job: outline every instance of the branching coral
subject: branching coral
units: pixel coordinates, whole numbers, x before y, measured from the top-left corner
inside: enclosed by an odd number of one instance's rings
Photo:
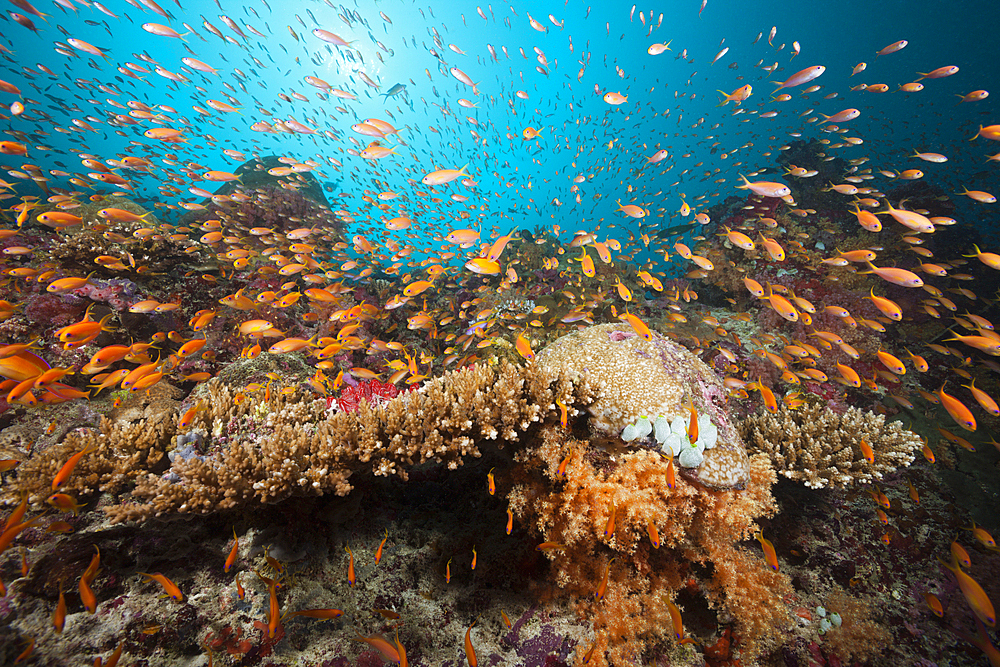
[[[868,484],[899,468],[910,466],[922,444],[917,435],[903,428],[899,422],[885,423],[885,416],[851,407],[842,415],[817,401],[795,410],[782,406],[773,414],[765,412],[749,417],[742,422],[740,428],[749,449],[767,453],[779,473],[812,488],[841,487],[855,483]],[[874,455],[872,463],[868,460],[861,445],[862,440],[869,445]]]
[[[667,602],[693,581],[712,607],[736,617],[741,650],[755,656],[774,644],[791,622],[781,598],[791,592],[787,576],[770,570],[759,555],[737,545],[756,531],[755,520],[777,511],[769,489],[776,477],[764,455],[750,459],[745,490],[714,491],[678,478],[670,489],[668,462],[658,453],[644,449],[615,454],[590,448],[587,443],[565,435],[557,425],[543,430],[541,443],[519,452],[513,478],[516,484],[509,497],[516,516],[540,534],[539,540],[560,544],[563,548],[550,552],[555,583],[575,598],[579,618],[592,620],[595,634],[593,664],[634,665],[636,654],[661,649],[674,634]],[[600,601],[594,597],[611,557],[606,595]],[[651,542],[651,524],[661,544],[657,550]],[[564,477],[558,470],[568,456]],[[590,648],[582,644],[580,654]]]
[[[118,521],[175,513],[208,513],[254,502],[275,502],[294,495],[348,494],[353,486],[347,481],[355,471],[407,477],[407,467],[433,460],[456,469],[466,456],[480,456],[479,445],[486,441],[514,441],[555,408],[554,399],[569,405],[577,401],[568,383],[549,388],[549,380],[532,365],[525,368],[505,364],[495,368],[481,366],[449,373],[377,407],[364,403],[357,412],[327,411],[326,402],[309,396],[274,394],[269,401],[248,397],[216,380],[205,385],[204,410],[195,413],[188,433],[199,433],[201,437],[184,437],[186,448],[175,437],[178,414],[153,426],[148,421],[116,424],[104,419],[100,430],[72,433],[63,444],[29,460],[20,471],[18,486],[39,502],[46,496],[46,487],[66,458],[86,447],[95,450],[82,459],[63,491],[75,495],[120,491],[126,482],[134,482],[133,503],[106,507],[107,513]],[[163,454],[173,440],[178,445],[165,476]]]

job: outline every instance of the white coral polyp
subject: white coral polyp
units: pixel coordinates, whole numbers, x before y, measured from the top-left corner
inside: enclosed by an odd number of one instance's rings
[[[681,466],[687,468],[696,468],[703,462],[705,450],[715,448],[718,438],[718,430],[707,414],[701,414],[698,420],[698,439],[694,444],[690,444],[687,431],[689,422],[685,416],[679,415],[668,421],[662,414],[652,421],[647,417],[641,417],[633,424],[627,425],[623,430],[621,436],[623,440],[628,441],[644,438],[652,432],[656,441],[666,455],[675,457]]]

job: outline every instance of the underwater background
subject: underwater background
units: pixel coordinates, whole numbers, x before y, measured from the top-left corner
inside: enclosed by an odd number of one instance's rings
[[[1000,442],[997,216],[1000,117],[995,104],[997,3],[848,2],[835,4],[701,0],[640,5],[613,3],[206,2],[5,0],[0,38],[0,503],[0,663],[51,665],[738,665],[1000,665],[995,628]]]

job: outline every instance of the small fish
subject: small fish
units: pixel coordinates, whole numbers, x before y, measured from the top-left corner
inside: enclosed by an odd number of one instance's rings
[[[613,537],[615,532],[617,508],[613,500],[610,503],[610,507],[608,517],[604,531],[604,536],[609,538]]]
[[[401,656],[396,644],[390,642],[380,635],[374,635],[367,637],[361,635],[357,633],[354,639],[368,644],[382,655],[388,661],[401,664]]]
[[[67,607],[61,583],[60,581],[59,590],[59,596],[57,605],[53,615],[53,625],[57,633],[62,633],[64,627],[67,610]]]
[[[680,642],[684,642],[684,632],[682,619],[680,610],[673,601],[667,599],[666,603],[672,620],[672,624],[676,640]]]
[[[616,557],[612,557],[607,564],[603,577],[595,592],[595,600],[599,602],[605,597],[608,588],[610,568]]]
[[[238,538],[234,527],[233,529],[234,543],[224,565],[224,572],[228,573],[235,562],[238,554]]]
[[[936,392],[946,410],[958,425],[967,430],[973,432],[977,429],[977,425],[976,421],[970,410],[958,399],[944,391],[944,384],[940,389]]]
[[[387,92],[382,94],[385,98],[391,97],[389,96],[406,95],[407,93],[407,86],[401,83],[397,83],[389,88]]]
[[[169,597],[178,602],[183,602],[184,596],[175,583],[165,576],[159,573],[153,574],[148,574],[141,571],[136,573],[145,577],[150,581],[154,581],[160,584],[164,590],[167,597]]]
[[[52,490],[56,491],[67,482],[74,469],[81,459],[88,454],[95,452],[97,449],[96,444],[88,447],[74,455],[64,464],[52,481]]]
[[[353,588],[356,583],[356,577],[354,559],[353,553],[348,545],[345,545],[345,549],[349,555],[349,561],[347,575],[347,579],[349,586]]]
[[[300,616],[322,620],[330,620],[338,618],[344,614],[343,610],[331,608],[325,609],[308,609],[291,612],[286,612],[282,620],[291,617]]]
[[[464,648],[468,663],[470,667],[478,667],[478,659],[473,645],[471,639],[471,631],[478,620],[478,615],[477,617],[468,628],[465,637]]]
[[[928,606],[936,616],[943,618],[944,610],[941,602],[933,593],[924,593],[925,600]]]
[[[632,314],[627,309],[624,318],[632,328],[637,335],[647,341],[651,341],[653,338],[652,334],[648,326],[638,317]]]
[[[976,526],[975,521],[972,522],[972,527],[968,529],[972,531],[973,535],[987,548],[993,550],[997,550],[997,546],[995,541],[991,534],[981,527]]]
[[[651,543],[655,549],[659,549],[660,545],[660,540],[656,526],[653,520],[649,519],[647,522],[647,533],[649,537]]]
[[[992,603],[983,589],[974,579],[963,571],[958,563],[954,560],[949,564],[939,558],[939,562],[955,574],[960,589],[977,618],[984,624],[991,628],[996,626],[996,614]]]
[[[528,361],[532,361],[535,357],[535,356],[528,341],[523,334],[519,334],[515,343],[515,348],[519,355]]]
[[[859,442],[859,447],[865,459],[869,464],[873,464],[875,459],[873,449],[863,437]]]
[[[382,557],[383,549],[388,537],[388,531],[389,530],[385,529],[385,533],[383,539],[379,545],[376,552],[375,557],[375,563],[377,566],[380,562]]]
[[[779,570],[779,565],[773,544],[763,536],[761,532],[757,532],[754,536],[761,544],[765,557],[766,561],[771,569],[777,573]]]

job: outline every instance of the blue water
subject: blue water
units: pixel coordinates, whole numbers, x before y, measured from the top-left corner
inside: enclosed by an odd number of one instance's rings
[[[985,139],[969,142],[980,124],[997,123],[996,97],[960,105],[958,95],[992,86],[996,68],[991,42],[1000,6],[986,1],[946,5],[897,1],[824,4],[711,0],[700,14],[698,0],[635,6],[618,3],[481,3],[482,19],[474,2],[423,5],[389,2],[330,5],[318,2],[162,3],[174,20],[118,0],[103,4],[119,19],[80,4],[74,14],[53,2],[36,5],[50,20],[28,15],[39,31],[36,35],[4,14],[3,43],[10,49],[1,78],[22,88],[27,112],[3,122],[10,130],[27,133],[33,147],[26,157],[0,157],[5,172],[25,164],[86,174],[72,150],[108,159],[127,154],[151,156],[157,164],[166,153],[213,170],[232,171],[244,160],[223,155],[223,149],[317,160],[319,176],[363,227],[383,216],[360,200],[363,191],[411,193],[427,171],[465,166],[479,185],[469,190],[457,182],[441,187],[442,200],[421,211],[415,198],[392,203],[415,215],[415,230],[419,242],[435,245],[432,236],[479,222],[484,238],[518,227],[593,231],[627,240],[630,235],[686,222],[676,213],[685,200],[697,211],[737,192],[738,174],[775,167],[774,156],[793,136],[838,139],[807,119],[856,107],[862,117],[841,126],[864,144],[830,151],[834,156],[871,159],[862,169],[923,169],[929,182],[950,193],[967,187],[989,190],[995,171],[984,159],[999,147]],[[151,122],[112,128],[108,115],[125,112],[107,100],[169,106],[167,126],[186,130],[187,143],[168,145],[143,137]],[[346,152],[364,148],[371,139],[352,132],[351,124],[374,116],[402,128],[396,155],[372,162]],[[215,183],[183,182],[179,199],[157,192],[165,173],[131,174],[140,198],[174,204],[201,200],[184,190],[193,185],[213,191]],[[790,102],[771,101],[773,83],[816,63],[827,67],[811,95],[793,87]],[[314,129],[317,134],[265,134],[249,129],[255,121],[291,118]],[[191,80],[178,84],[152,73],[139,82],[117,72],[127,61],[151,69],[150,60]],[[945,64],[961,67],[954,77],[925,81],[921,93],[895,92],[900,85]],[[357,96],[358,100],[321,99],[303,77],[314,76]],[[74,50],[71,58],[53,50],[71,36],[103,49],[107,60]],[[741,107],[717,107],[720,89],[729,93],[748,82],[754,93]],[[162,23],[184,34],[186,22],[196,31],[182,40],[148,34],[142,23]],[[650,209],[643,226],[615,211],[618,200]],[[978,222],[984,206],[959,197],[958,219]],[[352,49],[327,45],[311,33],[321,27],[352,41]],[[197,114],[210,98],[237,105],[240,113]],[[914,149],[944,153],[950,162],[938,166],[909,158]],[[192,71],[180,58],[193,56],[219,70],[219,76]],[[881,94],[849,90],[859,83],[886,83],[891,91]],[[902,38],[910,42],[904,50],[876,59],[876,51]],[[646,158],[662,147],[670,153],[666,161],[639,171]],[[477,82],[477,93],[448,73],[455,66]],[[603,101],[605,92],[621,92],[629,101],[615,107]],[[650,44],[669,42],[671,50],[655,57],[646,53]],[[469,204],[486,205],[465,222],[456,218]],[[528,125],[542,130],[538,141],[524,141],[520,135]],[[236,20],[249,40],[229,29],[219,15]],[[405,95],[382,97],[397,82],[406,85]],[[226,42],[205,29],[205,19],[231,39]],[[97,132],[78,130],[72,120],[86,120]],[[448,200],[451,193],[470,197],[464,205]],[[576,204],[572,178],[583,175]],[[868,69],[851,78],[851,69],[861,61]],[[361,81],[361,72],[379,85],[377,90]],[[726,46],[730,50],[713,65],[709,62]],[[49,184],[74,189],[62,177]],[[798,42],[802,53],[792,59],[792,42]],[[460,107],[459,98],[471,100],[477,108]],[[529,13],[546,31],[532,28]],[[3,93],[4,107],[17,98]]]

